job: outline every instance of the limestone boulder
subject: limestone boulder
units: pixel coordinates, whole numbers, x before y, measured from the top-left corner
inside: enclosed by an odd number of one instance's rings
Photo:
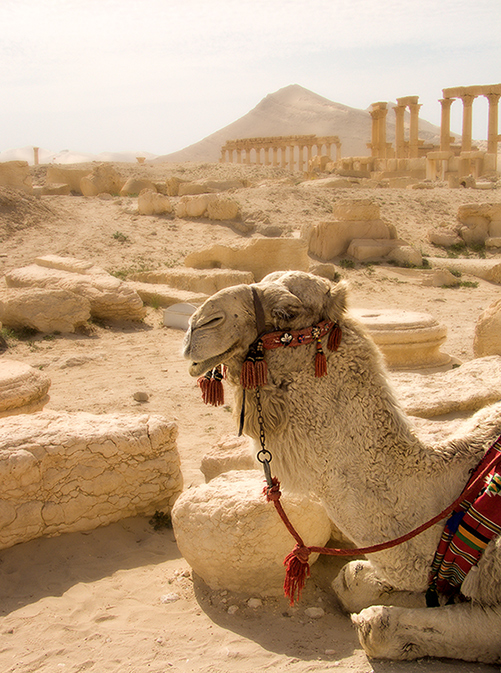
[[[103,193],[107,193],[112,195],[119,194],[124,185],[125,181],[115,168],[110,164],[104,163],[95,167],[90,174],[82,178],[80,182],[80,187],[81,191],[84,196],[96,196]]]
[[[143,179],[131,177],[125,183],[120,191],[120,196],[132,196],[139,195],[141,191],[145,189],[149,190],[153,192],[158,192],[153,182],[147,179]]]
[[[0,363],[0,419],[8,416],[26,413],[33,413],[42,410],[49,400],[48,392],[51,384],[49,377],[41,371],[25,363],[2,359]]]
[[[255,450],[251,439],[245,436],[225,435],[203,456],[200,469],[204,475],[206,483],[210,481],[221,474],[236,470],[258,470],[260,466],[255,456]]]
[[[68,184],[71,193],[81,195],[80,181],[92,172],[89,168],[82,169],[74,168],[69,168],[58,165],[50,165],[47,167],[46,180],[46,187],[57,184]]]
[[[189,254],[185,259],[185,266],[201,269],[222,268],[236,269],[251,272],[257,282],[270,272],[281,270],[298,270],[307,271],[309,267],[309,261],[307,245],[304,241],[299,239],[269,238],[256,238],[251,240],[239,242],[231,246],[227,246],[218,244],[208,249]]]
[[[450,270],[445,268],[441,269],[434,269],[422,279],[422,286],[441,287],[453,287],[459,285],[460,279],[456,276],[452,274]]]
[[[173,212],[173,207],[171,202],[169,196],[159,193],[150,189],[144,189],[139,193],[138,200],[138,212],[142,215],[161,215],[171,213]]]
[[[447,248],[457,245],[465,244],[464,242],[455,229],[446,227],[441,228],[436,228],[428,230],[428,240],[434,245]]]
[[[73,333],[80,327],[86,323],[91,316],[91,307],[89,299],[61,287],[51,286],[43,287],[29,286],[24,288],[17,287],[0,288],[0,319],[4,325],[13,329],[31,328],[43,333]]]
[[[167,285],[177,289],[193,293],[200,293],[211,295],[225,288],[240,284],[250,284],[254,282],[254,277],[251,272],[220,268],[206,269],[172,268],[154,271],[133,273],[130,277],[132,281],[137,281],[141,283]]]
[[[420,252],[412,246],[403,244],[394,247],[386,254],[386,259],[395,263],[400,266],[407,267],[421,267],[423,263],[423,258]]]
[[[430,374],[391,372],[391,378],[399,399],[409,415],[428,418],[459,412],[474,412],[487,405],[501,400],[501,356],[496,355],[475,359],[449,371]]]
[[[264,482],[262,471],[230,471],[213,479],[207,484],[188,489],[177,499],[172,512],[172,517],[175,535],[181,553],[197,574],[214,590],[227,590],[260,596],[281,595],[283,591],[284,572],[283,561],[294,545],[294,541],[272,505],[262,494]],[[329,519],[321,506],[305,497],[294,496],[284,492],[281,498],[288,516],[307,545],[323,546],[330,539],[331,529]],[[311,561],[316,561],[316,555],[311,555]]]
[[[501,355],[501,298],[491,304],[479,317],[475,327],[475,331],[473,348],[475,357],[482,357],[492,355]]]
[[[32,195],[33,189],[31,175],[28,163],[27,161],[9,161],[5,162],[0,162],[0,186],[21,190]]]
[[[209,202],[217,198],[216,194],[200,194],[202,195],[190,196],[182,196],[175,208],[175,213],[178,218],[195,218],[202,217],[206,215]]]
[[[8,287],[24,288],[40,288],[65,290],[86,299],[90,304],[90,312],[92,317],[108,320],[142,320],[146,314],[146,310],[140,297],[132,288],[125,283],[105,272],[92,267],[88,268],[81,273],[47,266],[41,266],[38,262],[28,266],[12,270],[5,275],[6,282]],[[47,265],[47,256],[43,261]],[[53,264],[59,264],[56,259]]]
[[[323,261],[327,261],[347,252],[351,242],[356,239],[387,240],[390,246],[391,233],[390,228],[381,220],[336,220],[317,223],[303,231],[303,236],[307,241],[309,253]]]
[[[150,415],[114,415],[44,411],[29,417],[23,414],[3,419],[0,440],[0,476],[2,483],[0,503],[0,549],[41,536],[52,536],[69,532],[90,530],[131,516],[151,515],[158,511],[168,513],[182,489],[182,478],[176,441],[177,429],[175,424],[160,416]]]
[[[486,248],[496,251],[498,251],[501,247],[501,236],[496,236],[498,237],[491,237],[486,239],[485,244]]]
[[[457,218],[460,224],[459,233],[461,237],[467,245],[484,244],[489,237],[501,236],[501,203],[464,204],[458,208]]]
[[[207,208],[207,215],[209,219],[214,220],[222,221],[238,219],[240,216],[240,208],[237,202],[229,198],[219,197],[209,202]]]
[[[387,256],[396,247],[401,243],[397,241],[389,239],[379,240],[368,238],[352,239],[346,251],[348,255],[361,262],[380,259]]]
[[[167,178],[165,183],[166,187],[166,194],[169,196],[179,196],[179,189],[180,185],[186,181],[176,176],[172,176],[169,178]]]

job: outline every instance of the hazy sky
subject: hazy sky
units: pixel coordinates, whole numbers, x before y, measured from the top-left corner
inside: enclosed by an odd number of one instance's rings
[[[501,83],[501,0],[0,0],[0,150],[34,145],[54,151],[66,149],[85,152],[118,151],[145,151],[163,155],[192,144],[243,116],[268,94],[290,84],[298,84],[334,101],[365,110],[374,101],[392,101],[401,96],[420,95],[421,117],[439,125],[442,88],[463,85]],[[474,102],[474,139],[486,139],[487,101],[481,97]],[[452,107],[452,131],[461,132],[462,104],[457,101]]]

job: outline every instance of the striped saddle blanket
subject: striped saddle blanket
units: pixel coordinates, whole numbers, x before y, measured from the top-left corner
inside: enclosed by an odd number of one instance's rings
[[[426,596],[428,607],[439,606],[438,593],[449,597],[449,603],[453,601],[470,569],[477,563],[491,539],[501,534],[501,435],[488,451],[467,484],[471,484],[478,474],[490,464],[492,466],[476,495],[471,495],[455,509],[445,525],[431,568],[429,587]]]

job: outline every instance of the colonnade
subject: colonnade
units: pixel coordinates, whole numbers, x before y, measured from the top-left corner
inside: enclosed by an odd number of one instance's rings
[[[442,89],[443,97],[440,101],[441,105],[441,151],[449,151],[453,139],[450,135],[450,111],[452,103],[457,99],[462,99],[463,109],[461,152],[468,152],[472,150],[472,109],[474,99],[480,96],[485,96],[489,102],[487,148],[487,153],[497,154],[497,149],[500,138],[498,130],[498,105],[501,94],[501,83],[497,85],[458,87]]]
[[[237,163],[254,164],[269,166],[287,168],[293,172],[297,166],[297,171],[303,171],[313,156],[313,148],[316,148],[316,155],[322,155],[331,158],[331,151],[332,145],[336,145],[336,162],[341,158],[341,143],[338,136],[318,136],[312,135],[275,136],[229,140],[221,149],[220,163]],[[305,149],[307,154],[305,158]]]
[[[372,158],[415,158],[419,156],[419,147],[421,143],[418,136],[419,132],[419,110],[421,106],[418,102],[418,96],[397,97],[397,105],[393,108],[396,117],[395,136],[395,149],[387,142],[386,133],[386,125],[388,109],[386,102],[377,102],[372,104],[370,112],[372,123],[371,141],[368,145]],[[410,119],[409,140],[405,141],[404,122],[405,112],[408,107],[410,112]]]

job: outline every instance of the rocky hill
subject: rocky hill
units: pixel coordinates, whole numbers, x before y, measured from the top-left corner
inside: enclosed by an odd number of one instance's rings
[[[204,139],[177,152],[157,157],[154,162],[173,161],[219,161],[221,147],[227,140],[239,138],[266,136],[300,134],[337,135],[342,139],[342,156],[363,156],[368,154],[367,144],[371,138],[371,118],[368,110],[357,109],[331,101],[295,83],[266,96],[257,106],[236,121],[208,136]],[[426,142],[438,143],[440,131],[439,127],[420,119],[420,138]],[[395,140],[395,116],[391,109],[391,102],[387,118],[387,135],[389,143]],[[407,112],[405,122],[408,127],[410,117]]]

